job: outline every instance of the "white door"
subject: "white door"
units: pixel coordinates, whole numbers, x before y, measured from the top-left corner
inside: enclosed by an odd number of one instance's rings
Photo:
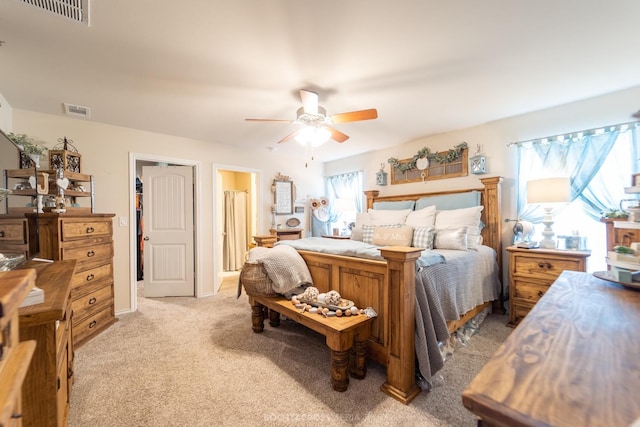
[[[143,166],[143,194],[144,202],[143,209],[144,227],[143,234],[144,256],[144,297],[181,296],[195,296],[194,275],[193,172],[191,167],[179,166],[158,167],[154,166]]]

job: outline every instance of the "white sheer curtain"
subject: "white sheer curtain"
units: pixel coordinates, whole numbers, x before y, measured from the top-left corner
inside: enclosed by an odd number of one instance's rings
[[[329,203],[332,218],[330,221],[333,223],[338,220],[345,222],[350,221],[355,221],[355,213],[363,211],[364,202],[363,183],[363,171],[356,171],[325,177],[325,190]],[[341,206],[351,206],[355,205],[355,211],[346,213],[338,210]],[[344,203],[340,204],[335,202],[339,201],[349,201],[348,205]]]
[[[247,193],[243,191],[225,191],[224,196],[224,228],[223,251],[223,267],[225,271],[232,271],[241,270],[248,245],[247,232]]]

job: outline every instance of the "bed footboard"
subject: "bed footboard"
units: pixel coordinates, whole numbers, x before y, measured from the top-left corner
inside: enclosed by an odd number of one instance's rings
[[[415,262],[422,252],[420,248],[388,246],[380,249],[385,261],[378,261],[305,251],[299,251],[310,271],[314,285],[322,292],[336,289],[344,298],[352,300],[361,308],[372,306],[379,315],[373,322],[368,347],[369,357],[387,367],[387,380],[380,389],[405,404],[410,402],[420,391],[415,381]]]

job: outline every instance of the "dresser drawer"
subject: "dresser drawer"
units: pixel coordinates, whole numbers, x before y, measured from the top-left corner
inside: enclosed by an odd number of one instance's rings
[[[565,270],[580,271],[582,262],[578,259],[545,257],[525,256],[516,256],[514,265],[511,266],[515,275],[521,275],[539,278],[552,282]]]
[[[85,319],[73,324],[73,338],[74,346],[95,333],[110,325],[114,322],[113,307],[110,306]]]
[[[99,264],[107,262],[113,257],[113,248],[111,240],[110,242],[97,244],[88,246],[83,246],[67,248],[62,248],[62,259],[73,259],[78,260],[78,269],[89,263],[97,263]]]
[[[66,241],[90,237],[107,236],[112,236],[112,222],[110,219],[107,221],[87,221],[65,220],[61,220],[61,240]]]
[[[0,226],[0,243],[7,243],[22,244],[27,242],[26,229],[26,222],[22,220],[16,220],[16,222],[12,222],[5,220]]]
[[[112,306],[113,298],[113,292],[111,284],[107,284],[107,285],[79,298],[74,300],[72,304],[74,314],[75,324],[80,323],[84,318],[105,308]]]
[[[112,280],[113,267],[111,261],[110,263],[80,271],[75,271],[71,284],[72,285],[71,298],[74,299],[83,294],[90,292],[90,288],[107,282],[111,282]]]

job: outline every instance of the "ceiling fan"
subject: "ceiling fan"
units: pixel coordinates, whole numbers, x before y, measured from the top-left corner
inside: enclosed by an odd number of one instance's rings
[[[325,108],[318,105],[318,93],[307,90],[300,90],[300,95],[303,106],[297,110],[297,118],[293,120],[263,119],[257,119],[247,118],[246,121],[250,121],[276,123],[291,123],[301,125],[298,129],[281,139],[278,143],[282,143],[295,138],[297,140],[303,143],[317,146],[323,143],[330,138],[340,143],[347,140],[350,137],[330,125],[334,124],[374,119],[377,119],[377,109],[371,109],[355,111],[332,115],[327,115]]]

